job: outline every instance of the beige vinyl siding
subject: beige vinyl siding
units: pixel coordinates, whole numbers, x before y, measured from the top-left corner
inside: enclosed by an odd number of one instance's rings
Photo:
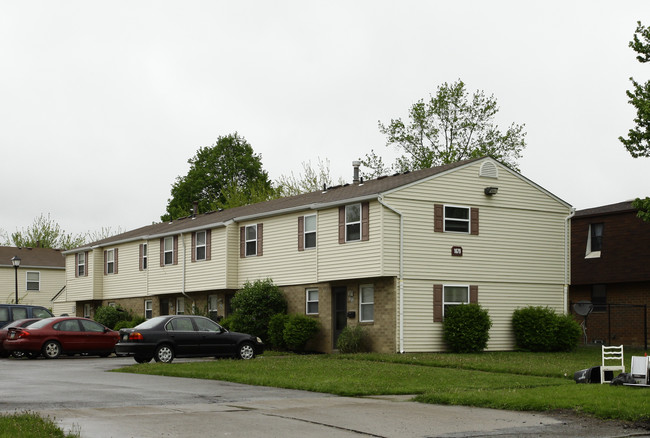
[[[104,250],[117,249],[118,258],[117,263],[118,273],[104,275],[103,264],[102,267],[101,275],[103,278],[103,296],[100,298],[105,300],[143,296],[147,294],[147,272],[139,270],[139,246],[142,241],[138,241],[120,245],[97,249],[97,252],[103,254]],[[148,265],[151,266],[151,256],[149,255]]]
[[[514,346],[514,341],[511,322],[512,314],[517,308],[529,306],[548,306],[562,313],[563,285],[552,285],[529,283],[472,283],[478,285],[479,295],[479,302],[488,312],[493,323],[487,349],[491,351],[511,350]],[[444,279],[435,279],[428,281],[406,279],[405,286],[406,292],[404,302],[405,319],[404,334],[404,352],[425,352],[444,351],[446,347],[443,338],[443,323],[433,323],[433,284],[456,284],[456,281]]]
[[[210,260],[203,260],[192,262],[191,233],[184,234],[184,238],[186,246],[185,252],[186,262],[186,292],[221,289],[226,287],[226,263],[227,257],[226,250],[226,237],[227,233],[226,228],[212,229],[210,234],[211,240],[211,255]],[[182,243],[179,242],[179,251],[183,252]],[[182,252],[179,256],[179,264],[182,264]]]
[[[183,251],[183,243],[179,234],[178,239],[178,264],[174,265],[170,265],[160,266],[160,248],[161,244],[159,238],[149,240],[148,253],[149,257],[148,270],[148,289],[150,295],[167,294],[179,293],[182,289],[183,273],[183,261],[182,257]]]
[[[103,277],[104,267],[104,257],[102,248],[98,248],[88,253],[89,262],[88,260],[89,271],[88,278],[92,278],[92,296],[88,299],[99,300],[103,299],[103,291],[104,281]]]
[[[75,277],[76,268],[75,263],[75,254],[67,254],[65,257],[65,266],[66,288],[65,293],[67,302],[84,301],[93,299],[94,281],[93,277],[95,272],[95,266],[92,262],[94,251],[89,251],[87,263],[88,275],[80,277]],[[101,272],[103,273],[103,267]]]
[[[18,277],[18,292],[19,304],[39,305],[48,308],[52,306],[51,298],[53,298],[65,284],[65,270],[62,268],[58,269],[38,267],[33,268],[28,266],[21,265],[17,271]],[[0,284],[5,285],[0,302],[5,303],[13,302],[15,298],[15,290],[16,270],[12,267],[8,268],[0,268]],[[27,272],[40,272],[40,283],[38,291],[27,291],[26,286],[26,276]]]
[[[239,230],[240,224],[236,223],[230,223],[225,230],[225,244],[224,248],[219,250],[226,252],[226,264],[225,268],[226,276],[226,288],[232,289],[236,289],[240,287],[239,279],[238,275],[239,271],[240,249],[240,232]]]

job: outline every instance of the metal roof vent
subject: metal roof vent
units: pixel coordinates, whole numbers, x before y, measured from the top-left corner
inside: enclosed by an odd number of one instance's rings
[[[494,162],[489,161],[487,161],[481,165],[479,176],[483,177],[494,178],[498,178],[498,171],[497,167]]]

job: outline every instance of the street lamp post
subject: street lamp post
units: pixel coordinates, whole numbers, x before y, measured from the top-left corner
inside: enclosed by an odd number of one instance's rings
[[[18,277],[17,272],[18,274],[18,268],[20,265],[21,260],[18,256],[14,256],[11,260],[13,267],[14,265],[15,273],[15,304],[18,304]]]

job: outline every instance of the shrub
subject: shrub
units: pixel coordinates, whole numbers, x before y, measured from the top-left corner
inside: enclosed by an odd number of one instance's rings
[[[111,306],[99,306],[95,311],[94,320],[112,329],[114,328],[118,321],[130,320],[131,318],[130,314],[119,306],[115,307]]]
[[[118,331],[123,328],[133,328],[140,324],[146,320],[143,316],[138,316],[131,320],[126,320],[118,321],[113,328],[114,330],[118,330]]]
[[[489,331],[492,326],[492,322],[487,311],[478,304],[471,303],[454,306],[449,306],[445,311],[445,316],[443,326],[443,337],[448,347],[452,352],[459,353],[467,353],[483,351],[487,346],[489,338]]]
[[[553,309],[539,306],[535,307],[530,306],[515,310],[512,320],[516,344],[521,349],[536,352],[569,351],[577,347],[581,332],[578,323],[573,320],[570,315],[557,315]]]
[[[271,317],[276,314],[281,313],[286,313],[287,309],[287,303],[283,293],[269,278],[265,280],[257,280],[252,283],[247,281],[242,289],[236,293],[232,300],[232,304],[233,312],[230,317],[232,319],[231,324],[236,330],[260,337],[264,340],[268,340],[268,328]]]
[[[294,314],[287,317],[284,324],[283,339],[287,348],[291,350],[303,351],[308,341],[319,331],[320,327],[318,321],[315,319],[304,315]]]
[[[368,351],[368,340],[365,331],[361,325],[357,325],[355,326],[346,326],[340,334],[337,340],[336,346],[340,353],[358,353]]]
[[[220,325],[227,330],[232,331],[237,331],[233,328],[232,323],[232,319],[229,315],[228,317],[224,317],[219,320],[218,323]]]
[[[289,320],[289,315],[283,314],[277,314],[272,316],[269,322],[268,332],[270,347],[277,350],[282,350],[288,348],[284,340],[285,323]]]

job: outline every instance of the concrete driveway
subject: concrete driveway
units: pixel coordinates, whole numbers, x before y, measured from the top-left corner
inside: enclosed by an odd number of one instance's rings
[[[226,382],[115,373],[105,371],[134,363],[132,358],[100,358],[77,357],[52,360],[0,359],[0,412],[33,411],[49,416],[67,431],[79,431],[82,437],[190,437],[195,436],[262,437],[401,437],[538,436],[595,437],[650,436],[646,430],[631,428],[623,424],[537,414],[464,407],[427,405],[407,401],[408,397],[347,398],[309,392],[243,385]]]

